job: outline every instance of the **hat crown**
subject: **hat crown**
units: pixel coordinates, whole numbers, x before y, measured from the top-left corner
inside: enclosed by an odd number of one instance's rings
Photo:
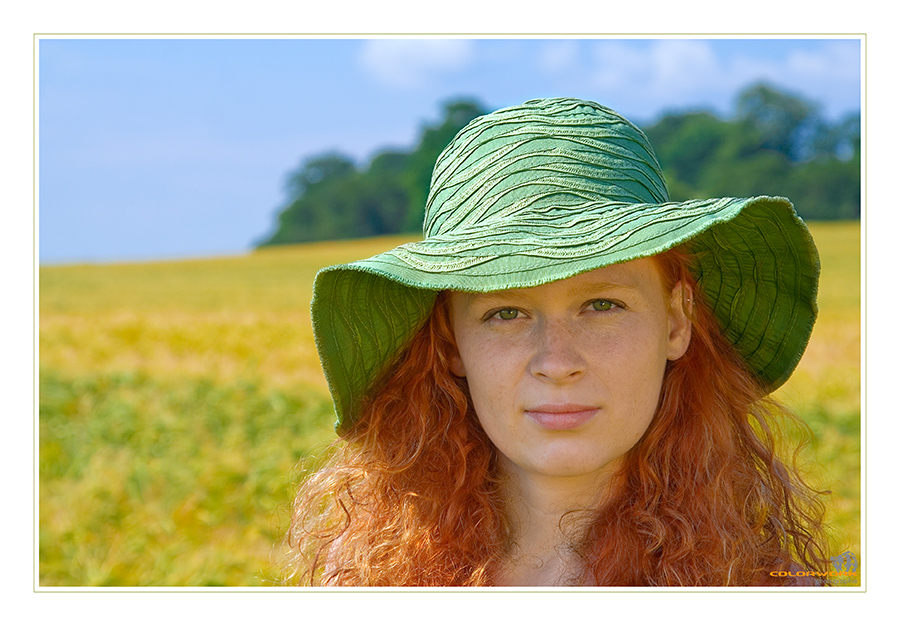
[[[474,229],[493,228],[515,228],[549,213],[581,213],[586,207],[606,203],[663,203],[668,201],[668,194],[661,170],[648,139],[638,128],[610,109],[589,101],[559,98],[530,101],[477,118],[464,127],[439,156],[434,168],[423,228],[426,238]]]

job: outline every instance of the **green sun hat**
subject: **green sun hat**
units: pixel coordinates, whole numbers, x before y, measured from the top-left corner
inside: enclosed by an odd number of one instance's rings
[[[638,128],[613,111],[590,101],[558,98],[531,101],[477,118],[463,128],[437,159],[425,212],[424,239],[363,260],[325,268],[316,276],[311,316],[317,348],[334,402],[339,434],[355,423],[368,390],[398,357],[429,316],[439,290],[486,292],[536,286],[628,260],[652,256],[686,242],[696,262],[691,269],[725,334],[765,389],[772,391],[787,380],[805,351],[817,313],[818,255],[810,233],[785,197],[723,198],[670,203],[663,175],[648,139]]]

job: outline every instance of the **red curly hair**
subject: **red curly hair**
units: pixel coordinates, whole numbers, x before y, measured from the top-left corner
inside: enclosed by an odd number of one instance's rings
[[[689,350],[678,360],[668,362],[656,415],[640,441],[627,453],[609,498],[578,527],[571,546],[582,562],[581,584],[604,586],[691,585],[736,586],[792,584],[795,578],[769,576],[769,571],[807,570],[824,571],[823,507],[798,473],[778,459],[781,422],[801,423],[790,411],[766,397],[722,333],[711,311],[697,298],[693,304],[683,303],[693,322]],[[290,558],[285,573],[286,582],[310,585],[371,586],[483,586],[495,584],[510,548],[510,527],[504,514],[503,483],[496,452],[472,410],[465,381],[451,374],[449,366],[455,347],[445,295],[441,294],[428,321],[370,396],[358,422],[337,446],[327,463],[305,481],[296,500],[288,540]],[[688,269],[689,257],[677,248],[655,257],[667,291],[680,280],[688,293],[700,293]]]

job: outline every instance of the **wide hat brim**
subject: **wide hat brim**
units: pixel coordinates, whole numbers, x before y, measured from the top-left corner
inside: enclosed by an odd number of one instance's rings
[[[442,290],[485,292],[537,286],[631,259],[653,256],[686,242],[695,262],[692,270],[704,297],[721,324],[725,337],[731,342],[760,383],[768,392],[782,385],[795,369],[809,340],[817,312],[816,299],[819,271],[818,254],[808,230],[785,197],[699,199],[680,203],[641,204],[606,202],[581,207],[577,213],[545,211],[531,228],[526,221],[508,229],[475,227],[468,231],[455,230],[451,236],[434,235],[367,259],[322,269],[315,280],[312,314],[315,341],[336,408],[338,433],[345,431],[359,416],[364,399],[376,381],[397,358],[429,316],[437,293]]]

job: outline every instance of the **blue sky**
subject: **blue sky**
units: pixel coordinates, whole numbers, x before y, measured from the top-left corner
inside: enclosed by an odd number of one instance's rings
[[[491,110],[537,97],[570,96],[594,100],[612,107],[639,124],[651,123],[666,111],[706,107],[728,116],[736,93],[752,82],[763,80],[815,102],[830,120],[860,109],[860,42],[856,39],[323,39],[41,39],[39,45],[39,256],[41,263],[98,262],[173,258],[241,253],[272,229],[276,213],[284,202],[283,185],[286,174],[308,156],[335,149],[362,161],[384,147],[411,148],[422,124],[438,120],[442,101],[461,96],[475,97]]]

